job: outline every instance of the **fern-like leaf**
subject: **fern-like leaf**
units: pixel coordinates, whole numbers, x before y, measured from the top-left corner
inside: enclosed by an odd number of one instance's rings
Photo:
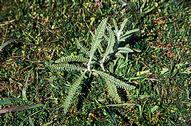
[[[116,31],[120,30],[118,28],[118,27],[117,23],[115,19],[113,19],[113,22],[115,30]]]
[[[135,89],[135,86],[130,85],[114,77],[113,76],[101,71],[95,70],[91,70],[96,73],[106,80],[108,80],[114,83],[117,87],[129,90]]]
[[[107,22],[108,19],[106,18],[104,19],[103,19],[99,25],[98,26],[98,27],[95,32],[95,38],[99,39],[100,37],[101,39],[104,34],[106,28]]]
[[[79,50],[87,56],[89,55],[88,49],[81,44],[79,39],[75,39],[75,43],[76,43],[78,49],[81,49]]]
[[[113,32],[109,27],[108,30],[109,28],[109,33],[108,44],[105,52],[101,61],[100,61],[102,69],[104,70],[104,68],[103,64],[108,56],[109,54],[113,52],[113,48],[115,44],[115,37]]]
[[[108,79],[105,80],[107,89],[109,95],[115,102],[120,103],[121,103],[121,99],[119,95],[118,94],[116,85],[111,81]]]
[[[122,34],[122,32],[128,20],[127,18],[121,23],[119,32]]]
[[[121,36],[120,35],[120,40],[118,41],[126,41],[124,40],[131,36],[132,33],[137,32],[140,30],[138,29],[134,29],[129,31],[128,31],[124,34]]]
[[[55,63],[61,63],[74,62],[86,62],[89,60],[83,56],[79,55],[77,56],[70,56],[62,57],[55,61]]]
[[[82,83],[84,76],[84,74],[83,74],[78,78],[77,78],[71,86],[70,86],[68,94],[65,99],[62,105],[64,108],[64,114],[66,114],[67,113],[69,108],[71,105],[73,101],[72,101],[77,93],[79,92],[79,88],[81,83]]]
[[[87,67],[88,65],[88,70],[90,70],[90,67],[94,54],[100,45],[100,42],[103,40],[101,39],[104,35],[104,33],[106,28],[107,22],[107,18],[103,20],[102,20],[97,29],[96,30],[95,35],[93,35],[92,41],[92,45],[90,51],[89,57],[89,61]]]
[[[114,19],[113,21],[115,28],[115,32],[117,39],[118,43],[120,40],[120,38],[123,33],[123,30],[128,20],[127,18],[121,23],[119,31],[118,28],[116,21]]]
[[[86,71],[86,68],[81,67],[74,65],[70,64],[66,64],[62,63],[63,64],[56,64],[50,65],[48,66],[51,71],[56,72],[71,71]]]

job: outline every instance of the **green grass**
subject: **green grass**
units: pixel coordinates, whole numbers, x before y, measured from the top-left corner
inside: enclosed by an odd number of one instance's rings
[[[76,125],[141,125],[145,126],[150,125],[191,125],[191,81],[190,77],[191,71],[191,46],[190,39],[191,15],[190,2],[181,0],[157,1],[143,2],[136,0],[131,0],[127,2],[129,5],[122,9],[122,3],[109,0],[103,0],[100,9],[94,1],[87,0],[81,1],[74,0],[70,2],[63,0],[56,2],[51,2],[51,0],[32,0],[34,1],[24,0],[6,1],[0,0],[0,118],[0,125]],[[125,30],[129,30],[139,28],[141,32],[132,36],[125,41],[124,45],[129,44],[131,49],[141,50],[128,55],[128,60],[122,59],[116,63],[119,65],[115,69],[115,76],[119,78],[124,78],[127,82],[136,86],[136,89],[128,92],[118,88],[118,91],[123,103],[119,104],[114,103],[110,98],[106,90],[102,79],[97,79],[90,87],[87,80],[82,86],[82,90],[74,105],[69,110],[68,114],[64,116],[64,110],[61,103],[68,93],[68,88],[70,84],[76,77],[76,73],[53,73],[45,67],[45,63],[50,63],[64,56],[80,54],[83,50],[78,49],[77,40],[82,45],[88,49],[91,45],[91,36],[90,32],[94,32],[100,22],[103,18],[108,18],[108,23],[112,25],[113,17],[120,25],[125,18],[128,18]],[[77,101],[84,101],[79,103]]]

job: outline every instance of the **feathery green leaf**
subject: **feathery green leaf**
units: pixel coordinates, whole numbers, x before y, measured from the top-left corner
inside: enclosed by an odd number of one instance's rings
[[[131,36],[132,33],[137,32],[140,30],[138,29],[135,29],[128,31],[124,34],[121,36],[120,37],[120,41],[126,41],[124,40]]]
[[[129,90],[135,89],[135,86],[130,85],[112,76],[104,72],[96,70],[91,70],[94,72],[98,74],[106,80],[108,80],[114,83],[117,87]]]
[[[104,33],[106,28],[107,22],[107,18],[105,18],[105,19],[101,21],[101,22],[96,30],[95,34],[92,39],[92,45],[90,51],[88,66],[88,70],[90,70],[91,61],[92,61],[95,51],[97,50],[100,45],[100,42],[103,40],[101,39],[104,35]]]
[[[113,23],[115,28],[115,31],[118,31],[118,27],[115,19],[113,19]]]
[[[87,69],[85,68],[70,64],[66,64],[62,63],[63,64],[56,64],[50,65],[48,66],[50,70],[56,72],[69,71],[84,71]]]
[[[74,83],[70,86],[68,94],[65,99],[62,105],[64,108],[64,113],[65,115],[68,111],[68,110],[72,103],[74,98],[77,93],[78,91],[79,93],[79,88],[81,83],[82,83],[85,73],[84,71],[84,75],[83,73],[79,78],[76,79]]]
[[[89,55],[88,50],[88,49],[81,44],[79,39],[75,39],[75,43],[76,43],[78,50],[79,48],[81,52],[83,52],[87,57]]]
[[[109,31],[109,35],[108,44],[105,52],[101,61],[99,62],[104,63],[105,59],[107,58],[109,54],[113,52],[113,48],[115,43],[115,37],[113,31],[109,28],[108,27]]]
[[[119,95],[118,96],[117,88],[113,82],[108,79],[105,80],[106,84],[105,82],[107,89],[108,93],[111,98],[114,98],[112,99],[118,103],[121,103],[121,99]]]
[[[61,63],[74,62],[86,62],[89,60],[83,56],[79,55],[77,56],[68,56],[64,57],[66,56],[59,58],[59,59],[54,62],[56,63]]]
[[[134,52],[133,50],[128,47],[119,47],[118,49],[119,51],[118,52],[122,53],[126,53],[126,54]]]
[[[127,18],[121,23],[120,28],[120,30],[119,30],[122,35],[122,32],[128,20]]]

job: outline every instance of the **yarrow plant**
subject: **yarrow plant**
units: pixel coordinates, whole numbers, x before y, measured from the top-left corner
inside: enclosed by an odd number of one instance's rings
[[[138,29],[134,29],[129,31],[124,32],[124,28],[128,20],[126,18],[121,24],[119,29],[115,20],[113,20],[114,26],[114,30],[112,30],[111,26],[107,23],[108,19],[107,18],[102,20],[100,24],[98,26],[94,34],[92,33],[91,32],[92,36],[91,47],[89,51],[85,48],[79,43],[77,44],[83,50],[82,54],[81,54],[74,56],[66,56],[62,57],[54,62],[53,64],[47,64],[47,66],[52,72],[56,72],[73,71],[77,72],[79,76],[78,77],[69,88],[68,94],[65,99],[62,105],[64,109],[64,113],[66,114],[67,113],[69,108],[72,104],[75,97],[80,91],[81,87],[81,85],[84,81],[86,79],[92,76],[95,78],[99,78],[103,79],[108,93],[111,98],[112,98],[114,102],[118,103],[122,102],[117,90],[117,88],[121,88],[126,90],[130,90],[135,89],[135,86],[129,84],[111,75],[114,74],[109,71],[109,62],[112,62],[114,58],[118,57],[120,53],[123,57],[125,53],[127,59],[128,53],[132,52],[134,51],[127,46],[123,47],[120,47],[121,42],[123,42],[135,32],[139,31]],[[104,51],[103,48],[107,48]]]

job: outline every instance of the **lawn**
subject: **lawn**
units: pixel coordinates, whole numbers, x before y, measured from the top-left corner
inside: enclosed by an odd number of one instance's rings
[[[88,125],[99,126],[172,126],[191,126],[191,22],[191,2],[187,0],[90,0],[13,0],[0,0],[0,125],[5,126],[31,126],[36,126],[40,125],[45,126],[59,125],[84,126]]]

